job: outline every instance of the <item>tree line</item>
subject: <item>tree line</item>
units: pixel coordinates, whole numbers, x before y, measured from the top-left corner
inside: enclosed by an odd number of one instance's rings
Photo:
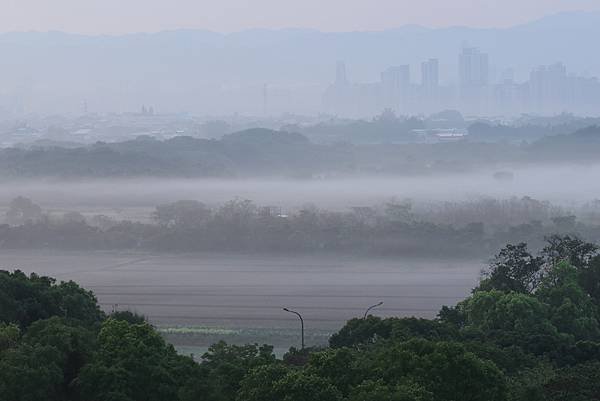
[[[51,248],[81,250],[131,249],[153,251],[207,251],[280,253],[325,252],[349,252],[357,254],[385,256],[389,255],[463,257],[484,256],[495,251],[508,241],[528,242],[535,248],[541,247],[544,239],[549,233],[576,234],[592,241],[600,241],[600,224],[589,216],[597,207],[588,209],[588,224],[580,223],[576,217],[547,203],[528,198],[501,200],[485,199],[463,203],[445,203],[433,205],[394,200],[372,207],[357,207],[342,211],[325,210],[309,205],[286,214],[278,207],[260,206],[248,200],[238,198],[212,208],[196,200],[186,200],[160,205],[152,212],[152,222],[120,221],[101,215],[86,217],[76,212],[68,212],[58,216],[45,213],[41,207],[28,199],[20,197],[12,200],[5,217],[6,224],[0,226],[0,249],[38,249]]]
[[[337,140],[327,144],[312,143],[303,134],[265,129],[251,129],[227,135],[218,140],[180,136],[162,141],[149,136],[141,136],[133,140],[111,143],[99,142],[74,148],[55,146],[32,146],[28,148],[0,148],[0,171],[3,178],[57,177],[62,178],[93,177],[271,177],[308,178],[326,175],[337,176],[370,175],[401,175],[443,173],[462,173],[509,163],[577,163],[595,161],[600,147],[600,128],[596,125],[559,135],[545,136],[529,143],[514,143],[526,139],[517,128],[509,128],[511,132],[517,130],[514,137],[496,138],[495,128],[477,125],[472,130],[472,140],[447,143],[399,143],[414,137],[415,133],[381,132],[377,126],[389,124],[385,121],[367,124],[357,123],[350,138],[360,143],[351,143],[346,140]],[[420,127],[411,120],[403,130]],[[337,127],[326,127],[327,132],[335,135]]]
[[[587,401],[600,399],[600,260],[597,245],[569,236],[552,236],[540,253],[532,253],[525,243],[507,245],[495,256],[470,296],[456,305],[443,307],[435,319],[369,317],[351,320],[330,338],[329,346],[319,349],[291,349],[281,360],[275,357],[271,346],[254,344],[235,346],[220,342],[211,346],[199,361],[176,353],[144,318],[127,311],[107,315],[100,310],[93,294],[72,282],[57,282],[51,278],[19,272],[0,271],[0,401],[31,400],[162,401],[166,400],[247,401],[543,401]]]

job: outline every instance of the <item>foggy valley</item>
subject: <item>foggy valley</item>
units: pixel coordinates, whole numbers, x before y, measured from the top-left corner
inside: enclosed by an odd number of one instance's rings
[[[345,0],[272,2],[158,0],[0,1],[0,234],[0,400],[110,401],[600,401],[600,159],[600,59],[592,43],[600,34],[600,7],[589,0],[476,2],[468,1]]]
[[[600,193],[600,184],[596,178],[600,172],[600,164],[584,165],[546,166],[509,169],[511,179],[494,178],[498,170],[492,169],[478,172],[394,177],[386,176],[307,179],[254,178],[242,179],[148,178],[108,178],[62,180],[54,178],[42,179],[4,179],[0,188],[0,204],[5,211],[10,201],[19,196],[28,197],[50,210],[62,211],[73,210],[81,211],[85,214],[123,210],[122,218],[129,217],[125,211],[141,209],[149,211],[159,204],[185,199],[196,200],[214,206],[236,198],[248,199],[262,205],[280,207],[285,211],[297,210],[310,203],[329,210],[347,210],[353,207],[374,206],[395,199],[401,200],[408,199],[425,203],[457,202],[487,198],[500,199],[530,197],[564,207],[569,210],[597,200]]]

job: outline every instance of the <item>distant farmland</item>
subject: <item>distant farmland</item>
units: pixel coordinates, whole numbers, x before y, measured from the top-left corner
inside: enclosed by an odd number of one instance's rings
[[[449,261],[414,259],[360,259],[343,256],[321,256],[307,257],[206,254],[172,255],[123,252],[3,251],[0,255],[0,268],[21,270],[75,281],[95,292],[105,311],[130,309],[145,314],[154,325],[179,330],[163,330],[172,340],[185,339],[186,346],[200,338],[219,339],[253,341],[260,341],[267,330],[273,341],[283,347],[294,344],[293,330],[299,326],[296,317],[282,311],[282,307],[292,308],[303,314],[308,332],[314,336],[313,342],[324,342],[324,334],[340,328],[346,320],[362,315],[367,307],[382,300],[385,304],[372,312],[379,316],[407,316],[434,317],[442,305],[452,305],[467,295],[478,279],[482,263],[478,261]]]

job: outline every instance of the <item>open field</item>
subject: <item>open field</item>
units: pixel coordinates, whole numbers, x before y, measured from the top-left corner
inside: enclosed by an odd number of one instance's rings
[[[94,291],[105,311],[129,309],[145,314],[153,324],[163,328],[170,339],[190,345],[207,340],[214,341],[222,338],[232,342],[238,340],[262,342],[262,338],[269,337],[277,346],[290,346],[286,342],[296,342],[297,318],[281,310],[283,306],[301,312],[306,320],[307,338],[314,343],[326,341],[327,334],[340,328],[346,320],[363,314],[366,307],[383,300],[385,304],[373,312],[380,316],[409,316],[434,317],[442,305],[453,304],[465,297],[476,283],[483,263],[479,261],[450,261],[411,259],[362,259],[343,256],[270,256],[218,254],[156,254],[125,252],[79,252],[3,250],[0,254],[0,267],[53,276],[63,280],[73,280]]]

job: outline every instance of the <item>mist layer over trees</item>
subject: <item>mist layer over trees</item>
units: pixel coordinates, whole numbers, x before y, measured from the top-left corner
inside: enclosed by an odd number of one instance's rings
[[[590,203],[577,209],[578,216],[565,209],[527,197],[502,200],[487,199],[465,202],[414,203],[408,200],[394,200],[370,207],[355,207],[346,211],[322,210],[311,204],[287,215],[275,206],[260,206],[249,200],[235,199],[215,207],[193,200],[184,200],[157,206],[152,215],[152,222],[116,220],[104,215],[85,216],[78,212],[55,214],[44,213],[42,208],[27,198],[20,197],[13,200],[6,213],[6,224],[0,226],[0,247],[7,249],[38,249],[105,250],[116,249],[176,252],[209,251],[275,253],[343,253],[383,256],[431,256],[464,257],[483,256],[498,249],[509,240],[527,241],[534,247],[540,247],[545,237],[553,233],[577,235],[593,241],[600,241],[600,209],[597,203]]]

